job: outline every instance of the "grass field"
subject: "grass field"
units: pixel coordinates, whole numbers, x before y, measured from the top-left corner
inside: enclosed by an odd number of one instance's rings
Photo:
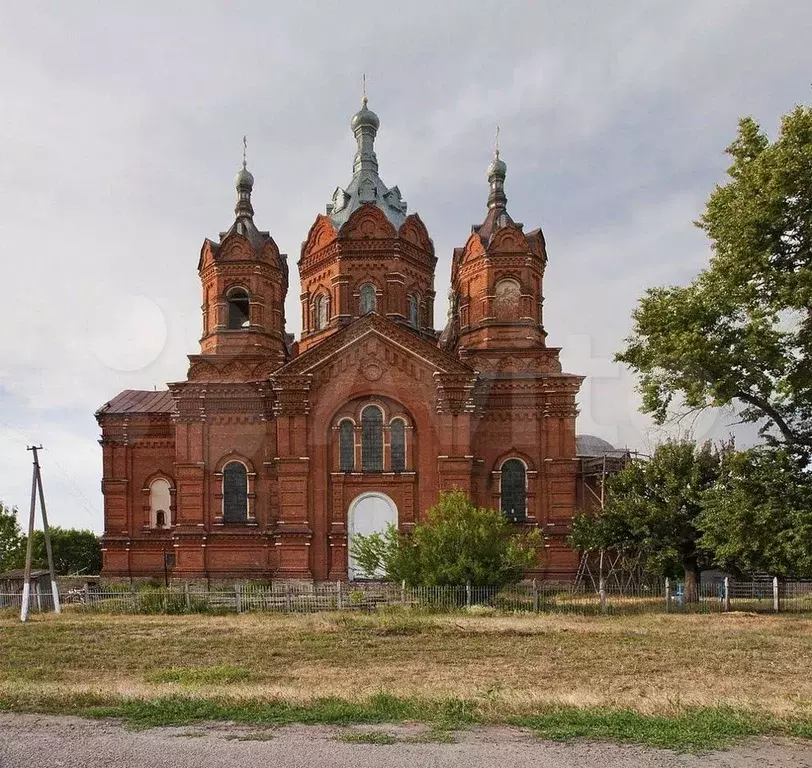
[[[443,729],[482,722],[522,724],[552,738],[587,736],[687,748],[708,747],[762,732],[812,737],[812,619],[798,616],[708,615],[598,618],[546,616],[511,617],[451,615],[431,616],[396,612],[370,615],[100,616],[73,614],[36,616],[25,626],[12,617],[0,618],[0,708],[23,711],[71,712],[93,716],[121,716],[138,725],[176,724],[221,719],[260,723],[425,721]]]

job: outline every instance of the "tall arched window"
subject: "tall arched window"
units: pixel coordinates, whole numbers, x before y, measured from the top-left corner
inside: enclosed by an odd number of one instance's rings
[[[415,294],[409,294],[408,299],[408,320],[410,325],[414,328],[419,328],[419,297]]]
[[[241,288],[235,288],[229,292],[227,297],[228,307],[228,328],[233,330],[250,327],[250,315],[249,298],[247,292]]]
[[[355,437],[354,435],[355,427],[352,421],[348,419],[343,419],[339,425],[339,471],[344,472],[354,472]]]
[[[327,327],[329,318],[328,316],[329,300],[324,294],[317,296],[314,302],[314,318],[315,330],[322,330]]]
[[[383,470],[383,415],[379,407],[373,406],[367,406],[363,411],[361,416],[362,430],[362,471],[367,472],[379,472]]]
[[[406,438],[405,423],[402,419],[398,418],[392,421],[390,425],[391,455],[391,470],[394,472],[401,472],[406,470]]]
[[[158,478],[153,480],[149,487],[150,519],[151,528],[162,528],[167,526],[169,519],[169,514],[171,502],[170,485],[169,481],[164,478]]]
[[[374,311],[376,308],[376,293],[375,286],[370,283],[364,283],[360,289],[360,314],[362,315]]]
[[[234,461],[226,465],[223,470],[223,521],[229,523],[245,522],[248,517],[248,480],[246,466],[240,462]]]
[[[519,459],[509,459],[502,464],[501,471],[501,510],[507,518],[513,521],[523,521],[526,517],[526,472],[525,465]]]

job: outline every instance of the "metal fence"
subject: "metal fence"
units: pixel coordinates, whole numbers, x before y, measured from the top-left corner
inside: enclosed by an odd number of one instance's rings
[[[699,584],[695,601],[685,594],[684,585],[666,579],[622,588],[605,582],[593,588],[586,585],[520,584],[502,588],[466,586],[438,587],[415,587],[386,583],[324,583],[320,584],[276,583],[265,585],[236,584],[232,587],[206,590],[189,587],[155,588],[99,588],[88,586],[66,592],[62,597],[67,610],[102,613],[154,614],[273,612],[296,613],[327,611],[372,611],[391,608],[430,612],[466,611],[472,613],[564,613],[582,615],[627,615],[645,613],[718,613],[730,611],[758,612],[812,612],[812,582],[780,582],[776,580],[741,582],[730,579]],[[0,607],[20,608],[20,594],[0,594]],[[51,599],[44,596],[39,605],[32,604],[32,612],[51,610]]]

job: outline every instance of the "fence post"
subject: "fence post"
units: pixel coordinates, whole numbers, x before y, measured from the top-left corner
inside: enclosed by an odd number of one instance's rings
[[[773,609],[777,614],[780,610],[779,595],[779,581],[776,575],[773,579]]]
[[[406,604],[406,583],[405,579],[403,579],[401,585],[401,603],[404,607]]]
[[[191,612],[191,601],[188,582],[184,582],[183,589],[185,603],[185,607],[187,612]]]
[[[41,613],[42,611],[41,594],[38,580],[34,580],[34,591],[36,602],[37,607],[37,611]]]
[[[341,581],[337,579],[336,584],[336,588],[337,600],[336,604],[338,610],[342,610],[343,606],[342,585]]]
[[[237,614],[242,613],[243,604],[242,606],[242,589],[241,584],[237,583],[234,587],[235,593],[235,604]]]
[[[540,597],[537,579],[535,577],[533,580],[533,608],[535,613],[539,613],[540,609]]]
[[[85,582],[83,590],[84,594],[84,604],[89,607],[90,604],[90,587],[88,582]]]
[[[471,608],[471,584],[469,580],[466,584],[466,607]]]
[[[727,575],[724,579],[724,597],[723,608],[724,612],[730,612],[731,610],[730,584],[730,580]]]
[[[292,606],[291,587],[290,583],[286,583],[285,588],[286,606],[286,610],[288,613],[292,612]]]
[[[671,609],[671,591],[670,578],[666,576],[665,583],[665,609],[666,613],[669,613]]]
[[[602,575],[599,580],[599,588],[601,608],[601,613],[605,615],[608,611],[606,584],[605,579]]]

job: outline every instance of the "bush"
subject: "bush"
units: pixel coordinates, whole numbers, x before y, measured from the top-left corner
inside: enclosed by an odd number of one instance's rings
[[[383,572],[389,581],[405,581],[410,586],[448,586],[470,584],[474,587],[496,587],[517,582],[523,577],[526,568],[536,563],[544,545],[538,529],[518,534],[502,513],[492,509],[477,508],[463,491],[441,492],[437,505],[427,510],[425,522],[416,524],[411,534],[400,533],[391,525],[385,533],[354,537],[352,553],[359,566],[369,575]]]

